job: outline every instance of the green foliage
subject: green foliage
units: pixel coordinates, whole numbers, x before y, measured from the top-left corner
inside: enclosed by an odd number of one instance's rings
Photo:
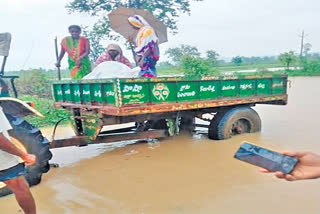
[[[101,22],[106,24],[109,20],[105,18],[106,13],[110,12],[115,9],[121,7],[128,7],[142,9],[146,9],[165,24],[170,30],[177,31],[177,19],[181,13],[185,13],[190,14],[190,3],[193,1],[198,2],[204,0],[176,0],[154,1],[128,0],[120,0],[116,1],[110,0],[72,0],[67,6],[70,12],[78,12],[88,14],[92,16],[98,16],[103,15],[104,18],[99,20]],[[104,33],[109,33],[108,31]]]
[[[68,112],[63,109],[58,109],[54,107],[54,101],[51,99],[44,98],[40,98],[36,96],[25,95],[20,97],[18,97],[22,100],[27,101],[31,101],[34,103],[35,107],[38,111],[44,115],[44,118],[33,116],[27,116],[25,119],[29,122],[37,127],[46,127],[55,125],[61,118],[72,116],[73,115],[69,112]]]
[[[181,68],[183,69],[185,76],[202,76],[215,75],[218,73],[217,72],[212,66],[211,68],[211,63],[209,60],[198,57],[196,57],[188,55],[184,55],[181,60]]]
[[[233,63],[238,66],[240,66],[243,62],[243,60],[241,56],[235,56],[237,57],[233,57],[231,61]]]
[[[178,47],[173,48],[169,48],[165,53],[168,57],[169,58],[173,61],[174,64],[180,64],[183,57],[187,55],[193,57],[200,57],[201,54],[200,53],[196,46],[185,45],[183,44]]]
[[[35,69],[31,70],[18,72],[20,77],[15,81],[15,85],[17,90],[19,94],[32,95],[45,98],[51,98],[52,96],[51,89],[51,85],[50,74],[47,72],[41,69]]]
[[[206,53],[207,58],[211,63],[212,65],[216,65],[218,61],[218,57],[220,56],[216,51],[212,50],[208,50]]]
[[[318,74],[319,76],[320,70],[320,63],[319,59],[317,60],[309,60],[305,58],[302,58],[300,61],[300,66],[301,66],[304,73],[314,74]]]
[[[100,55],[104,52],[104,48],[103,47],[100,43],[101,35],[96,31],[88,30],[88,27],[82,27],[82,32],[84,36],[88,39],[89,39],[90,43],[90,52],[89,56],[91,61],[94,62],[95,62]]]
[[[295,55],[293,51],[288,51],[290,52],[287,52],[280,54],[279,59],[280,62],[284,64],[287,68],[288,70],[290,67],[290,65],[297,61],[297,57]]]
[[[8,72],[7,75],[16,75],[21,76],[15,82],[19,97],[18,98],[25,101],[31,101],[35,104],[35,108],[46,117],[42,118],[33,116],[26,117],[26,120],[32,124],[38,127],[45,127],[52,126],[62,118],[67,116],[71,116],[70,113],[62,109],[58,109],[54,107],[54,101],[52,97],[51,85],[53,80],[56,80],[56,71],[52,70],[50,71],[46,71],[42,69],[34,69],[30,70],[15,72]],[[69,75],[69,71],[65,70],[61,73],[63,77]],[[11,96],[13,91],[10,91]]]
[[[53,81],[57,81],[57,71],[55,70],[46,70],[39,68],[41,69],[35,69],[16,71],[6,72],[6,76],[7,75],[19,76],[19,78],[15,80],[15,85],[18,92],[18,95],[28,95],[37,96],[43,98],[52,98],[51,86]],[[61,70],[61,77],[64,78],[70,78],[70,74],[69,70],[65,69],[67,70]],[[12,95],[13,93],[11,88],[11,84],[7,81],[6,81],[10,88],[10,94]]]
[[[77,12],[94,16],[99,17],[98,21],[94,25],[92,32],[94,36],[89,39],[91,43],[97,42],[99,44],[101,40],[107,38],[110,40],[115,40],[119,38],[111,29],[110,21],[107,16],[109,12],[120,7],[127,7],[134,8],[143,9],[147,10],[164,23],[173,33],[177,33],[177,21],[182,12],[183,13],[190,14],[190,2],[199,2],[204,0],[166,0],[158,1],[126,0],[116,0],[118,1],[110,0],[72,0],[66,6],[70,13]],[[100,52],[95,50],[92,52]],[[100,46],[95,46],[94,48]]]

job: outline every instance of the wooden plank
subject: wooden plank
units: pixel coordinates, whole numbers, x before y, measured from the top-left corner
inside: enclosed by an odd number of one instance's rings
[[[109,143],[130,140],[148,139],[157,138],[163,138],[167,136],[166,131],[164,130],[150,130],[152,131],[138,132],[128,133],[113,135],[99,135],[96,140],[92,141],[89,140],[89,137],[83,136],[78,136],[70,138],[58,139],[50,143],[50,148],[57,148],[73,146],[83,146],[91,144]]]

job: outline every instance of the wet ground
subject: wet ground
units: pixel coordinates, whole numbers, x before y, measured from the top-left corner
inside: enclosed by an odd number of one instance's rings
[[[226,141],[211,141],[204,135],[180,136],[158,142],[128,145],[123,144],[105,145],[96,145],[78,148],[74,147],[53,150],[54,156],[53,162],[59,163],[61,167],[52,169],[49,173],[44,175],[42,183],[32,189],[40,214],[104,214],[108,213],[131,214],[154,214],[158,213],[173,214],[272,214],[318,214],[320,210],[320,180],[289,182],[276,179],[271,175],[265,175],[260,173],[257,168],[233,159],[233,154],[242,142],[247,141],[279,151],[286,150],[305,150],[320,153],[320,131],[319,127],[320,99],[320,78],[292,78],[292,86],[289,90],[289,104],[285,106],[260,105],[255,108],[258,112],[262,119],[263,129],[261,133],[238,136]],[[13,197],[0,198],[1,213],[8,214],[22,213]],[[60,137],[70,135],[71,130],[67,128],[62,128],[58,130]],[[43,131],[50,137],[50,130]]]

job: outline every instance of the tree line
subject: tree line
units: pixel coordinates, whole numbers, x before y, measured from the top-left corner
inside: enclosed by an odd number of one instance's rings
[[[239,66],[245,64],[275,63],[280,62],[288,68],[294,63],[300,60],[320,60],[320,53],[310,53],[310,48],[308,48],[308,52],[306,52],[302,57],[297,54],[293,51],[290,51],[279,54],[279,56],[261,56],[263,57],[255,56],[248,57],[242,56],[234,56],[230,61],[222,60],[224,59],[219,59],[220,55],[217,51],[213,50],[207,50],[204,57],[201,57],[201,54],[197,47],[183,44],[177,47],[169,48],[164,54],[169,58],[169,62],[167,64],[178,65],[180,65],[183,61],[183,57],[187,56],[195,58],[200,58],[208,60],[212,65],[216,65],[233,64]]]

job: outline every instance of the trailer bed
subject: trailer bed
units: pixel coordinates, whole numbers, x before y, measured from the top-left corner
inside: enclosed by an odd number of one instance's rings
[[[262,76],[220,76],[196,78],[180,77],[154,78],[111,79],[89,80],[80,80],[60,81],[53,84],[53,93],[57,107],[60,107],[72,109],[77,108],[91,110],[95,110],[103,114],[117,116],[124,116],[167,112],[210,108],[246,104],[264,104],[285,105],[287,102],[287,75],[264,75]]]

